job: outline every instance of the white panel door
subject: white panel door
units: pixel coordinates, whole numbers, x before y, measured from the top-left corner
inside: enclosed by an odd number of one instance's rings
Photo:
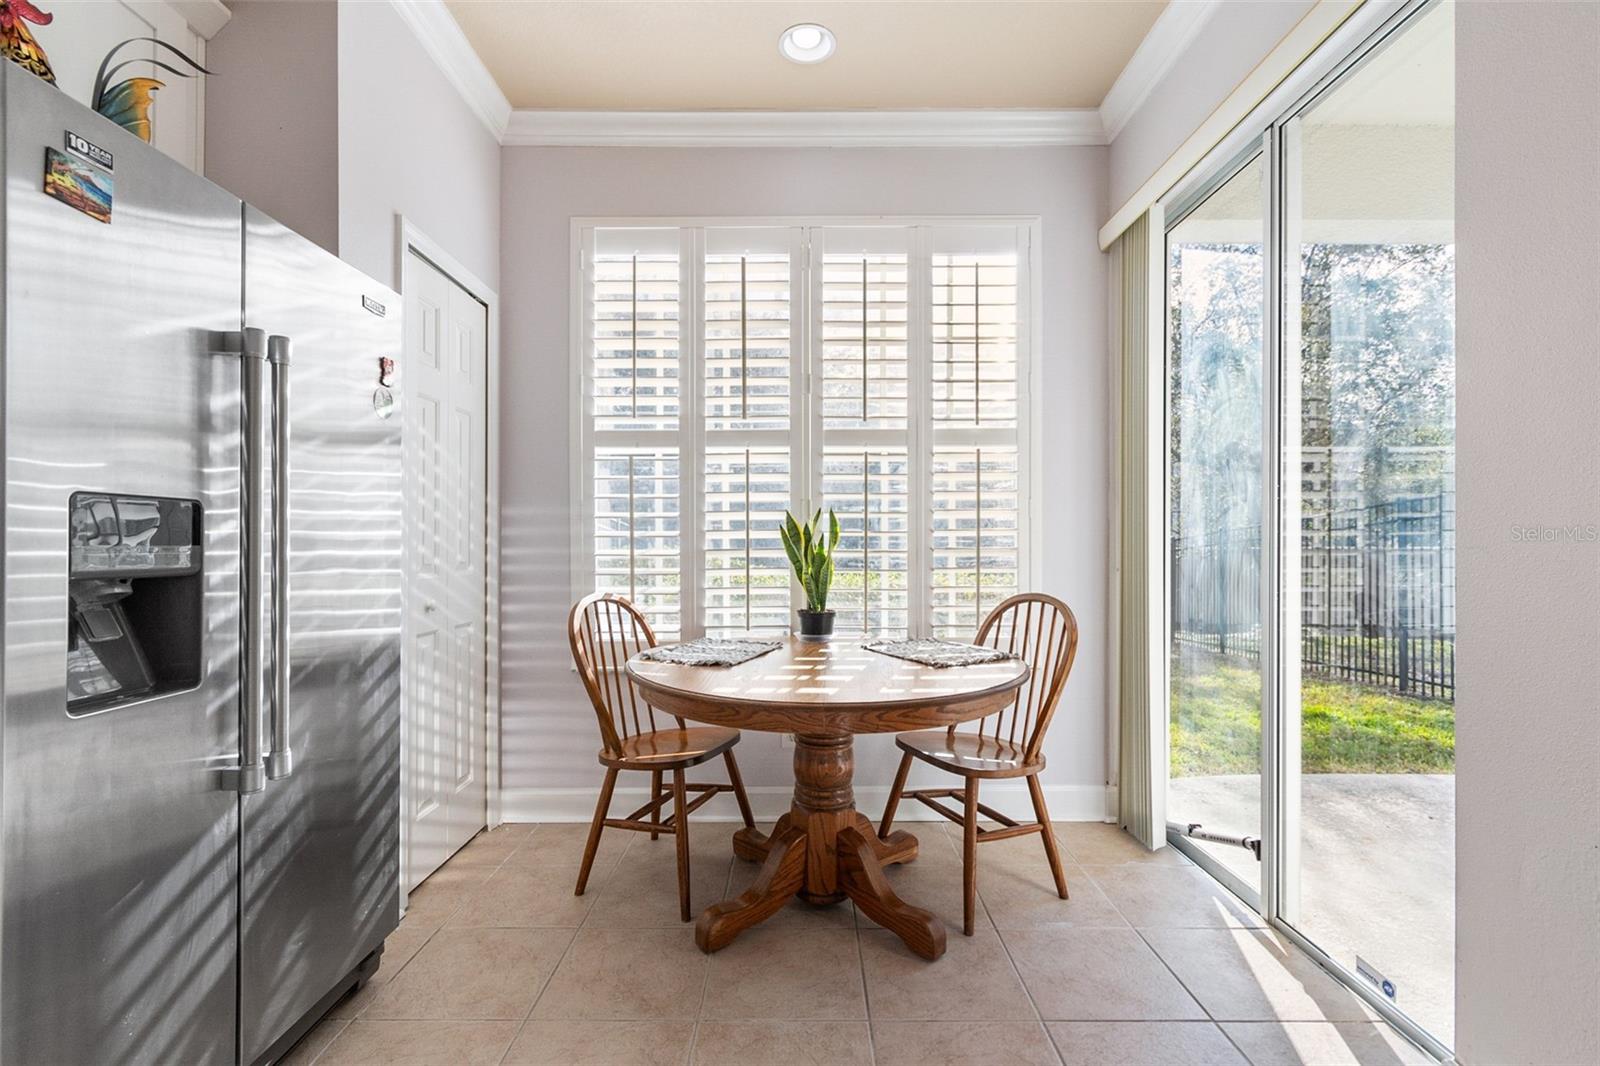
[[[404,367],[408,485],[410,506],[407,590],[407,699],[405,756],[407,761],[408,890],[421,882],[486,825],[485,718],[487,308],[425,259],[409,252],[405,278],[406,349]]]

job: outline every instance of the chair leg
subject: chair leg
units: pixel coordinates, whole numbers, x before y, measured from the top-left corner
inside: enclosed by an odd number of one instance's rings
[[[598,847],[619,771],[614,767],[608,767],[601,790],[594,817],[587,840],[575,892],[579,896],[583,895]]]
[[[730,748],[724,753],[724,757],[730,783],[738,805],[745,828],[754,828],[753,815],[735,759],[733,752]]]
[[[653,805],[650,820],[653,825],[660,825],[660,806],[659,802],[663,794],[662,789],[662,771],[652,771],[651,797]],[[651,830],[650,839],[655,842],[659,837],[659,831]]]
[[[913,758],[911,752],[905,752],[900,764],[886,804],[878,834],[880,838],[886,839],[890,833],[894,817],[906,782]]]
[[[979,778],[968,778],[965,783],[963,832],[963,912],[964,934],[969,937],[974,934],[976,897],[977,862],[978,794]]]
[[[676,837],[678,883],[680,902],[680,919],[686,922],[690,920],[690,880],[689,829],[686,812],[686,789],[683,769],[675,769],[673,773],[674,816],[673,820]]]
[[[1037,819],[1041,826],[1041,834],[1047,856],[1060,899],[1069,899],[1069,893],[1053,830],[1046,807],[1042,788],[1035,773],[1026,778]]]

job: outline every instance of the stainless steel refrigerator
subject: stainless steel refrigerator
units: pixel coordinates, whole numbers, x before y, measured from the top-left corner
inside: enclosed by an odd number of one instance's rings
[[[401,343],[396,295],[8,62],[3,72],[3,558],[3,716],[0,733],[0,1058],[5,1063],[256,1063],[278,1056],[338,998],[368,976],[397,917],[402,468],[400,425],[388,386]]]

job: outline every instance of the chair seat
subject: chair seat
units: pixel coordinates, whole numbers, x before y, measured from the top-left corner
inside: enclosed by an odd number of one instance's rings
[[[738,730],[716,727],[690,727],[679,729],[665,729],[636,735],[623,740],[620,752],[615,754],[602,751],[598,759],[603,765],[626,769],[669,769],[693,766],[719,756],[738,742],[740,735]]]
[[[953,735],[942,729],[901,734],[896,739],[897,746],[916,757],[950,772],[970,777],[1003,778],[1025,776],[1036,772],[1045,765],[1042,755],[1027,761],[1023,747],[1019,745],[989,736],[958,732]]]

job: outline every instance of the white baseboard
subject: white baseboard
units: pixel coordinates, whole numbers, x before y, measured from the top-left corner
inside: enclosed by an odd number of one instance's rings
[[[587,822],[592,819],[599,792],[594,788],[504,788],[501,794],[502,819],[507,822]],[[1052,821],[1106,821],[1108,813],[1108,792],[1102,785],[1044,785],[1045,798]],[[981,802],[1019,820],[1033,820],[1033,811],[1026,784],[1018,780],[985,782],[980,789]],[[757,821],[771,821],[791,807],[792,787],[766,786],[746,789]],[[738,807],[730,794],[719,795],[694,814],[694,819],[712,821],[739,821]],[[887,786],[855,788],[857,807],[873,821],[879,817],[890,792]],[[648,787],[616,788],[611,806],[612,817],[622,816],[648,801]],[[895,821],[936,821],[939,816],[918,802],[902,803]]]

